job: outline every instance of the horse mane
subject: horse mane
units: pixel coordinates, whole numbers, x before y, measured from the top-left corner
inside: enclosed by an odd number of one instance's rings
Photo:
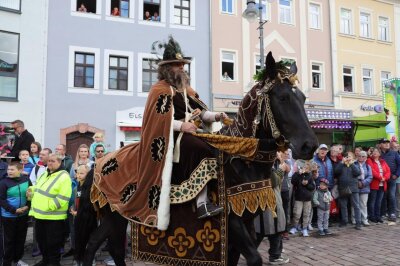
[[[236,117],[231,125],[225,126],[217,133],[219,134],[228,136],[241,137],[253,137],[253,122],[256,116],[258,100],[257,99],[257,92],[261,85],[262,84],[258,83],[253,86],[251,90],[246,94],[240,104]]]

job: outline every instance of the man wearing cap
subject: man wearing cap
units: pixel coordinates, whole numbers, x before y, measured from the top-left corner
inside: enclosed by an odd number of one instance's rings
[[[367,206],[368,198],[370,191],[370,184],[372,181],[372,170],[370,166],[366,163],[367,157],[367,151],[360,151],[357,157],[357,161],[354,164],[359,166],[361,173],[358,178],[359,196],[359,204],[361,215],[361,223],[365,226],[371,225],[368,222],[368,217]],[[352,206],[352,220],[354,220],[354,209]]]
[[[390,149],[390,141],[384,138],[379,140],[379,146],[381,150],[381,157],[388,165],[390,169],[391,173],[391,178],[387,181],[388,186],[383,199],[382,203],[381,212],[381,216],[388,214],[388,220],[395,222],[396,220],[396,181],[400,174],[400,157],[397,152]]]
[[[319,185],[319,180],[322,178],[326,178],[329,182],[328,188],[331,190],[334,184],[333,175],[333,166],[331,161],[328,157],[327,154],[328,150],[328,146],[325,144],[320,144],[319,148],[318,146],[317,154],[315,155],[313,160],[318,164],[319,168],[319,175],[317,179],[318,180],[315,180],[317,188]]]

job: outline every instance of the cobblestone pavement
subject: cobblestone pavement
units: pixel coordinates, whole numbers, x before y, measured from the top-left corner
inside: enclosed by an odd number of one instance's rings
[[[312,231],[310,237],[294,236],[290,236],[290,240],[285,240],[284,245],[285,255],[289,257],[290,261],[287,265],[388,265],[400,265],[400,225],[389,226],[387,223],[363,227],[361,231],[355,230],[353,226],[348,226],[344,228],[339,228],[335,225],[331,226],[330,230],[334,233],[332,236],[318,237],[316,230]],[[30,265],[32,265],[39,261],[41,257],[31,258],[32,230],[29,228],[25,254],[23,260]],[[264,265],[267,265],[268,259],[268,240],[264,240],[258,250],[262,254]],[[107,252],[99,252],[96,257],[96,265],[105,265],[104,260],[109,256]],[[128,254],[127,261],[127,265],[142,266],[156,264],[141,262],[133,262]],[[72,259],[63,259],[61,265],[72,265]],[[245,260],[241,257],[239,265],[243,266],[246,265]]]

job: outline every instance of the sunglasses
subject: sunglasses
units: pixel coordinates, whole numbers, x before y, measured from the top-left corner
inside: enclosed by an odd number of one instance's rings
[[[100,153],[104,153],[104,150],[98,150],[95,152]]]

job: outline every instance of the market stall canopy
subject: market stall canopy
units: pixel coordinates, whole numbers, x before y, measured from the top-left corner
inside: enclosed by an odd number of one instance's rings
[[[391,122],[386,120],[386,116],[384,112],[379,114],[376,114],[368,116],[362,117],[353,118],[353,121],[355,124],[354,128],[355,132],[355,136],[354,140],[357,146],[374,146],[377,142],[378,139],[387,137],[386,129],[385,127]]]

